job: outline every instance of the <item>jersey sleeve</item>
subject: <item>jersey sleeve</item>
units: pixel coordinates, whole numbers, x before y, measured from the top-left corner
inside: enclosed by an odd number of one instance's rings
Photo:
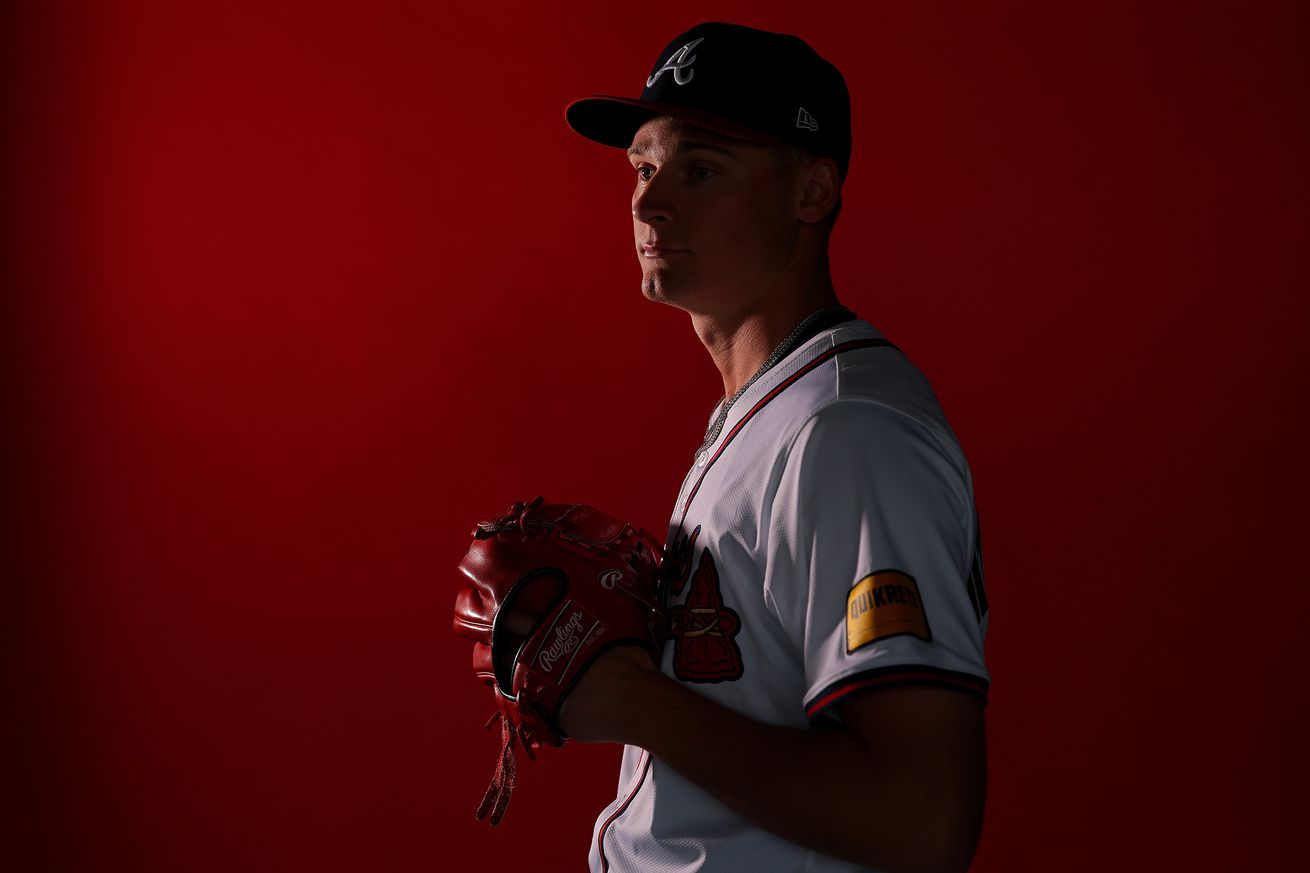
[[[768,517],[769,549],[764,592],[766,604],[805,661],[805,712],[812,722],[849,695],[866,689],[919,685],[947,688],[986,699],[990,678],[982,654],[987,619],[976,514],[968,465],[949,431],[934,428],[892,407],[870,400],[841,400],[815,413],[798,432],[782,462]]]

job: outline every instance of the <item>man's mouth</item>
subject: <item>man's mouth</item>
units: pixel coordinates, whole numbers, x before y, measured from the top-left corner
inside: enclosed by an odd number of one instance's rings
[[[642,247],[642,256],[646,258],[661,258],[673,255],[688,253],[688,250],[650,244],[644,244]]]

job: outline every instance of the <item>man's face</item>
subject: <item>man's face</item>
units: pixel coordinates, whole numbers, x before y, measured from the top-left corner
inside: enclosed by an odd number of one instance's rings
[[[695,312],[742,316],[756,308],[788,271],[800,229],[794,207],[798,188],[776,148],[732,139],[663,116],[647,121],[636,133],[628,155],[636,175],[632,206],[636,249],[643,272],[644,296]]]

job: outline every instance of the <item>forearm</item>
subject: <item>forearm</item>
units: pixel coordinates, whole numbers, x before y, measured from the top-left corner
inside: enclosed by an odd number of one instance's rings
[[[882,751],[870,751],[845,729],[782,728],[763,724],[715,703],[658,673],[651,673],[633,690],[624,720],[615,726],[623,741],[640,746],[746,818],[789,841],[823,853],[887,871],[963,870],[970,863],[978,825],[969,821],[969,805],[925,777],[924,768],[899,760],[897,736],[889,735]]]

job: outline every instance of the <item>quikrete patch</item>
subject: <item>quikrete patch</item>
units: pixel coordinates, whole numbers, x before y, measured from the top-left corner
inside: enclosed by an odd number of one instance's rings
[[[846,620],[848,653],[877,640],[907,634],[928,642],[932,639],[925,610],[914,578],[895,570],[884,570],[866,576],[853,587],[848,596]]]

